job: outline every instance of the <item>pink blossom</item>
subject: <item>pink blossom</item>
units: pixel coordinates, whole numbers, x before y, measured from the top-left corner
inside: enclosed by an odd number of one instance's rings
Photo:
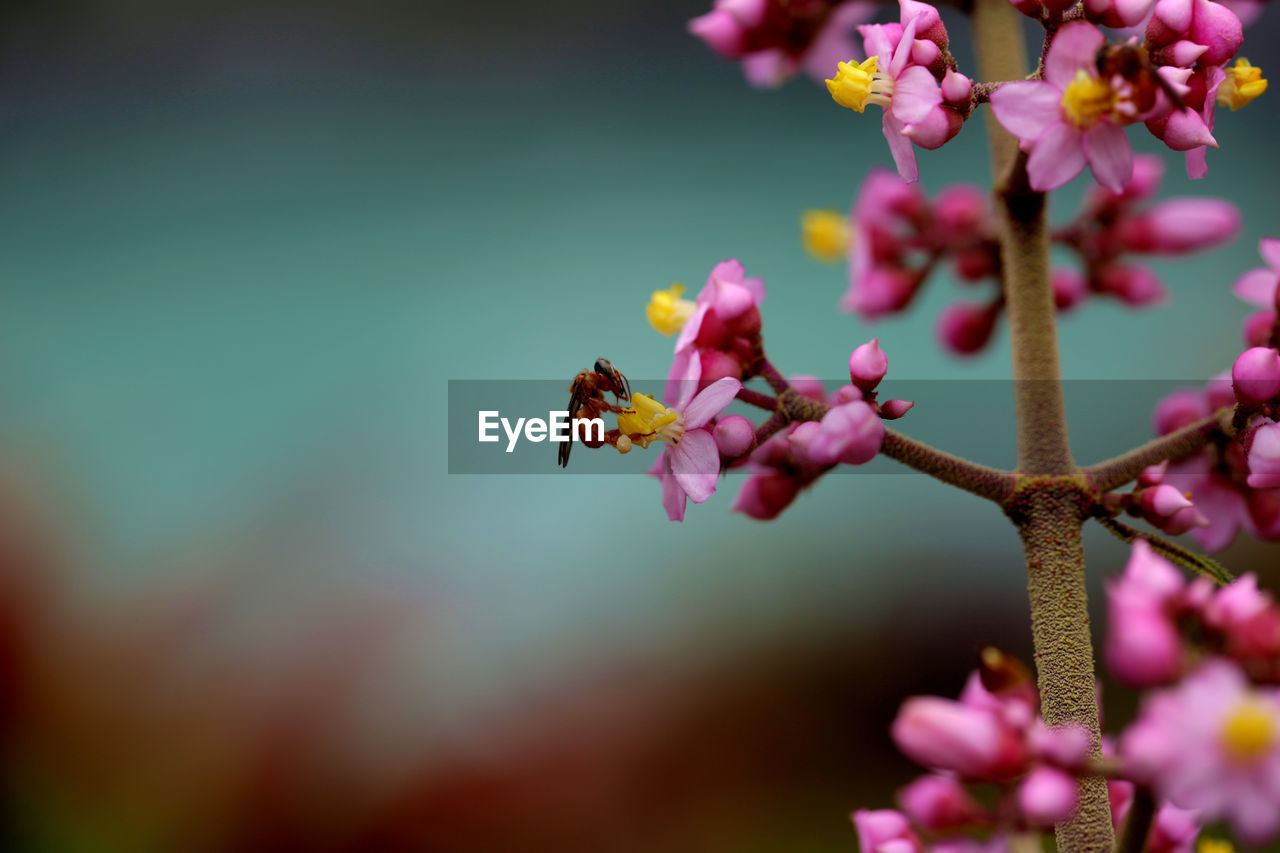
[[[672,407],[676,419],[657,428],[657,437],[668,444],[649,473],[662,481],[662,503],[670,520],[683,521],[687,499],[697,503],[705,502],[715,493],[720,470],[720,455],[710,424],[733,400],[742,385],[738,379],[722,378],[689,399],[686,395]],[[686,382],[681,384],[687,395],[692,386]],[[619,427],[624,423],[619,415]],[[644,395],[632,395],[634,399]]]
[[[1232,385],[1237,401],[1244,406],[1256,406],[1267,402],[1280,394],[1280,353],[1268,347],[1253,347],[1243,352],[1236,360],[1232,368]]]
[[[1233,288],[1234,294],[1248,303],[1275,311],[1280,293],[1280,239],[1267,237],[1260,241],[1260,253],[1267,266],[1250,270],[1238,279]]]
[[[1134,543],[1123,577],[1107,584],[1108,610],[1108,627],[1104,647],[1104,661],[1118,681],[1133,687],[1148,687],[1171,683],[1181,671],[1183,650],[1182,640],[1175,621],[1175,607],[1184,585],[1181,576],[1171,564],[1154,553],[1145,541],[1139,540]]]
[[[803,486],[800,481],[779,470],[764,469],[751,474],[744,482],[732,506],[733,510],[759,520],[770,520],[775,518],[795,500]]]
[[[1153,8],[1154,0],[1084,0],[1084,10],[1089,20],[1102,25],[1118,29],[1132,27],[1144,21]]]
[[[1239,231],[1241,224],[1240,214],[1235,205],[1223,200],[1208,198],[1180,198],[1166,200],[1137,215],[1123,219],[1118,225],[1118,238],[1128,251],[1176,255],[1196,251],[1215,246],[1232,239]]]
[[[853,465],[865,464],[879,452],[885,433],[883,422],[869,403],[860,399],[848,403],[832,407],[819,422],[800,424],[792,434],[791,439],[798,457],[807,464],[824,466],[840,462]]]
[[[738,415],[732,415],[717,420],[713,434],[719,451],[723,456],[732,459],[746,455],[754,448],[755,440],[754,427],[745,417]]]
[[[1246,483],[1253,489],[1267,489],[1280,488],[1280,423],[1269,421],[1254,430],[1247,452],[1249,474]]]
[[[763,280],[757,277],[747,277],[741,263],[734,258],[716,264],[696,299],[693,311],[682,327],[675,345],[675,353],[663,398],[670,403],[687,392],[678,386],[685,381],[695,387],[704,387],[723,377],[741,378],[745,369],[754,359],[752,340],[758,337],[761,326],[759,307],[765,296]]]
[[[1026,820],[1034,826],[1050,827],[1068,818],[1075,809],[1079,793],[1078,784],[1072,775],[1053,767],[1042,766],[1032,770],[1019,785],[1017,795],[1019,807]]]
[[[1146,28],[1147,46],[1154,51],[1181,41],[1188,41],[1206,48],[1199,60],[1204,66],[1221,66],[1235,55],[1243,40],[1242,27],[1239,20],[1228,8],[1210,0],[1157,0]]]
[[[946,307],[939,316],[935,335],[945,348],[958,355],[972,355],[982,350],[991,338],[1002,308],[1002,302],[996,302],[986,305],[977,305],[957,301]]]
[[[922,853],[924,848],[919,839],[911,829],[906,816],[894,810],[871,810],[859,809],[852,814],[861,853]]]
[[[1098,78],[1096,57],[1106,38],[1093,25],[1077,21],[1060,28],[1046,56],[1043,80],[1005,83],[991,95],[991,105],[999,122],[1011,133],[1018,137],[1023,148],[1029,150],[1028,171],[1031,187],[1042,192],[1058,188],[1077,176],[1088,163],[1099,183],[1118,193],[1132,176],[1132,151],[1116,112],[1095,107],[1101,101],[1091,96],[1092,90],[1109,91],[1110,83]]]
[[[898,801],[902,811],[906,813],[914,824],[932,833],[944,832],[965,827],[985,817],[985,812],[960,781],[952,777],[935,774],[928,774],[919,777],[899,792]]]
[[[874,339],[868,343],[857,346],[850,356],[849,367],[852,383],[865,392],[873,392],[887,373],[888,365],[887,357],[879,345],[879,339]]]
[[[925,696],[908,699],[901,708],[891,728],[892,737],[900,750],[911,759],[927,767],[954,772],[966,778],[993,780],[1004,780],[1017,776],[1024,768],[1028,755],[1021,733],[991,712],[939,697]]]
[[[1235,664],[1212,658],[1176,687],[1147,696],[1138,719],[1123,735],[1120,750],[1127,769],[1137,780],[1154,786],[1158,794],[1181,808],[1198,810],[1205,821],[1226,819],[1244,841],[1257,845],[1272,838],[1280,828],[1280,697],[1275,690],[1253,689]]]

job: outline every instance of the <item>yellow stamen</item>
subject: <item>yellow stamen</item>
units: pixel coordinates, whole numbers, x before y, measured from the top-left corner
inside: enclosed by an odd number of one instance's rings
[[[654,291],[646,308],[646,316],[652,326],[661,334],[669,336],[680,331],[696,308],[696,303],[690,300],[680,298],[685,289],[681,283],[674,283],[670,289]]]
[[[1267,754],[1273,747],[1276,741],[1276,722],[1270,710],[1255,700],[1245,700],[1231,711],[1222,725],[1221,738],[1225,750],[1230,757],[1242,763],[1252,763]]]
[[[836,78],[824,81],[832,97],[838,104],[862,113],[868,103],[877,104],[883,107],[890,105],[893,88],[893,81],[884,76],[878,69],[878,56],[872,56],[860,63],[839,62]]]
[[[1251,65],[1247,59],[1239,58],[1233,67],[1226,69],[1226,77],[1217,90],[1217,104],[1229,107],[1234,111],[1246,105],[1266,91],[1268,82],[1262,75],[1262,69]]]
[[[683,435],[684,427],[678,413],[667,408],[662,404],[647,395],[637,393],[632,395],[632,406],[617,415],[618,428],[625,436],[630,436],[633,443],[646,449],[653,440],[665,441],[675,445]]]
[[[1197,853],[1235,853],[1233,844],[1229,841],[1224,839],[1204,838],[1202,836],[1197,845]]]
[[[1083,128],[1091,126],[1104,116],[1112,111],[1116,103],[1116,93],[1106,82],[1082,69],[1077,71],[1076,76],[1063,92],[1061,103],[1063,113],[1068,120],[1078,127]]]
[[[844,257],[849,246],[851,234],[847,218],[835,210],[806,210],[802,218],[802,238],[804,247],[813,257],[825,262],[834,262]]]

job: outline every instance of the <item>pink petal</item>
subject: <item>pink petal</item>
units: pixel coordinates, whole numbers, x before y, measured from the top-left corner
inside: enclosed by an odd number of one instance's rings
[[[1271,267],[1273,271],[1280,273],[1280,239],[1267,237],[1263,237],[1260,243],[1259,251],[1264,261]]]
[[[694,312],[686,322],[676,342],[675,351],[679,353],[691,347],[699,332],[706,312],[712,307],[709,298],[705,303],[701,299]]]
[[[1280,280],[1280,274],[1271,269],[1259,268],[1249,271],[1242,275],[1233,286],[1233,294],[1245,301],[1260,307],[1269,308],[1273,306],[1277,285]]]
[[[712,496],[716,490],[720,464],[719,452],[713,436],[705,430],[687,431],[675,447],[668,451],[674,480],[687,496],[696,503],[703,503]]]
[[[867,56],[878,56],[881,64],[885,63],[890,59],[893,52],[893,43],[890,38],[888,25],[873,24],[858,27],[858,31],[863,37],[865,51]]]
[[[991,95],[990,103],[997,119],[1006,130],[1022,140],[1034,141],[1052,124],[1061,120],[1060,104],[1062,92],[1051,84],[1041,81],[1021,81],[1004,84]]]
[[[1077,176],[1083,169],[1086,161],[1081,134],[1074,128],[1062,121],[1049,127],[1037,140],[1028,160],[1028,170],[1031,187],[1038,191],[1049,191],[1062,186]]]
[[[723,377],[707,387],[682,408],[686,430],[696,430],[704,426],[730,404],[743,385],[739,380],[731,377]]]
[[[692,349],[686,352],[677,352],[668,379],[664,394],[664,403],[681,411],[693,397],[701,377],[701,358],[699,352]]]
[[[856,0],[839,5],[829,15],[803,57],[804,71],[818,81],[831,75],[839,62],[852,59],[856,61],[863,59],[852,35],[854,26],[873,19],[876,9],[874,4]]]
[[[903,71],[896,80],[891,106],[895,118],[905,125],[923,121],[930,112],[940,106],[942,102],[941,89],[933,76],[926,68],[919,66],[911,66]]]
[[[895,50],[887,72],[890,77],[896,79],[902,72],[906,66],[912,49],[919,18],[917,15],[904,25],[902,35]]]
[[[1054,38],[1046,56],[1044,76],[1048,82],[1063,90],[1070,84],[1079,70],[1096,71],[1096,58],[1098,50],[1106,42],[1103,34],[1093,25],[1083,22],[1074,22],[1062,27]]]
[[[1133,170],[1132,150],[1124,129],[1105,121],[1101,121],[1084,133],[1084,150],[1095,177],[1102,185],[1115,192],[1121,192],[1131,179]]]
[[[662,484],[662,503],[670,521],[682,521],[685,515],[686,503],[686,494],[677,481],[672,471],[670,457],[672,453],[668,449],[660,457],[663,469],[661,476]]]
[[[918,182],[919,174],[915,155],[911,141],[904,134],[902,125],[893,115],[891,111],[885,111],[883,118],[883,132],[900,175],[903,180],[909,183]]]
[[[776,89],[796,72],[796,61],[780,49],[769,49],[750,53],[741,59],[740,64],[745,78],[749,84],[758,89]]]
[[[1193,179],[1200,179],[1206,176],[1208,171],[1207,162],[1207,150],[1204,146],[1187,152],[1186,157],[1186,164],[1188,176]]]
[[[1184,109],[1172,112],[1165,121],[1163,130],[1159,137],[1173,151],[1189,151],[1202,146],[1219,147],[1204,119],[1192,109]]]

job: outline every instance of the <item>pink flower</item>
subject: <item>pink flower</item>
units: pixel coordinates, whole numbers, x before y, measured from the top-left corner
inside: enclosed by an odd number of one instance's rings
[[[1237,280],[1233,288],[1235,295],[1249,303],[1266,309],[1276,310],[1278,297],[1280,297],[1280,239],[1272,238],[1263,238],[1260,242],[1259,252],[1268,267],[1251,269]]]
[[[737,379],[723,377],[690,399],[686,395],[670,409],[642,394],[633,394],[631,410],[618,416],[618,426],[624,433],[650,436],[641,446],[653,440],[662,440],[667,446],[649,473],[662,481],[662,502],[670,520],[683,521],[687,499],[702,504],[715,493],[720,470],[720,454],[710,424],[733,400],[742,385]],[[685,382],[680,385],[687,392],[692,392],[692,384]]]
[[[1050,47],[1045,61],[1044,80],[1006,83],[991,95],[991,105],[999,122],[1020,140],[1021,146],[1030,152],[1028,170],[1031,187],[1042,192],[1058,188],[1077,176],[1088,163],[1099,183],[1117,192],[1123,189],[1133,171],[1132,151],[1121,125],[1133,119],[1119,111],[1120,100],[1109,82],[1098,77],[1096,57],[1106,39],[1094,25],[1077,21],[1060,28]]]
[[[1232,385],[1237,401],[1243,406],[1256,406],[1266,403],[1280,394],[1280,353],[1268,347],[1254,347],[1244,351],[1236,360],[1232,369]]]
[[[1181,198],[1166,200],[1145,211],[1122,220],[1118,226],[1118,237],[1128,251],[1174,255],[1197,251],[1215,246],[1232,239],[1239,232],[1241,221],[1239,210],[1231,202],[1210,198]]]
[[[1246,483],[1253,489],[1269,489],[1280,488],[1280,423],[1269,421],[1253,431],[1247,453],[1249,475]]]
[[[882,420],[870,404],[862,400],[853,401],[832,407],[819,422],[809,422],[798,425],[791,437],[794,454],[803,464],[825,466],[840,462],[853,465],[864,464],[876,456],[883,441],[885,430]]]
[[[1182,577],[1170,563],[1154,553],[1145,541],[1139,540],[1134,543],[1123,577],[1107,584],[1108,608],[1108,628],[1104,648],[1104,659],[1118,681],[1133,687],[1148,687],[1171,683],[1181,672],[1183,645],[1175,620],[1175,608],[1184,586]]]
[[[1000,781],[1015,777],[1024,769],[1028,754],[1021,732],[992,712],[940,697],[923,696],[910,698],[904,703],[893,723],[891,733],[896,745],[907,756],[918,763],[933,769],[955,772],[966,778]]]
[[[861,1],[788,3],[777,0],[715,0],[712,10],[689,21],[688,30],[719,55],[741,62],[744,75],[752,85],[763,88],[777,87],[802,70],[819,81],[838,61],[852,55],[854,44],[851,34],[856,25],[871,19],[875,10],[874,4]]]
[[[922,853],[924,848],[919,839],[911,829],[906,816],[894,810],[871,810],[859,809],[852,814],[861,853]]]
[[[1243,40],[1242,27],[1239,20],[1229,9],[1211,0],[1158,0],[1146,27],[1146,41],[1149,49],[1157,52],[1162,48],[1184,41],[1204,47],[1205,51],[1197,58],[1203,66],[1220,66],[1232,58],[1238,50]]]
[[[1050,827],[1068,818],[1075,809],[1079,793],[1078,784],[1073,776],[1056,768],[1042,766],[1032,770],[1019,785],[1017,794],[1019,807],[1026,820],[1034,826]]]
[[[759,306],[766,294],[762,278],[746,277],[742,264],[734,258],[715,265],[683,324],[675,345],[675,352],[663,399],[670,402],[724,377],[739,378],[754,359],[754,341],[762,329]],[[694,388],[684,390],[678,386],[683,382],[689,382]],[[688,300],[682,302],[688,309]]]
[[[1207,662],[1176,687],[1150,695],[1144,702],[1138,720],[1123,734],[1120,750],[1129,772],[1139,781],[1153,785],[1160,796],[1181,807],[1198,810],[1205,821],[1226,819],[1244,841],[1257,845],[1272,838],[1280,828],[1280,697],[1275,690],[1253,689],[1237,666],[1216,658]]]
[[[933,833],[944,832],[965,827],[985,817],[985,812],[960,781],[952,777],[935,774],[927,774],[918,778],[901,790],[898,795],[898,801],[901,808],[918,827]]]

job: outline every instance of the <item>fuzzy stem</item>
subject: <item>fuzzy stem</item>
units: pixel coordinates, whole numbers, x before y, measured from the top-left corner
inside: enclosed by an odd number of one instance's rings
[[[1084,470],[1088,487],[1099,493],[1111,491],[1136,479],[1145,468],[1166,460],[1175,463],[1193,456],[1205,447],[1217,435],[1231,435],[1231,408],[1223,408],[1213,414],[1116,457],[1090,466]]]
[[[1002,502],[1012,493],[1015,480],[1012,473],[987,467],[944,452],[892,430],[886,430],[880,453],[936,479],[993,501]]]
[[[1082,725],[1090,734],[1095,755],[1100,755],[1101,743],[1085,585],[1081,528],[1087,512],[1083,483],[1070,452],[1060,372],[1054,299],[1049,282],[1049,243],[1044,194],[1030,189],[1025,155],[1018,150],[1017,140],[998,125],[990,111],[987,116],[1007,312],[1010,321],[1018,449],[1018,488],[1004,505],[1023,540],[1041,711],[1047,725]],[[975,0],[973,26],[981,77],[989,81],[1022,79],[1029,73],[1020,15],[1007,0]],[[1057,827],[1057,849],[1063,853],[1111,853],[1114,839],[1105,779],[1095,775],[1082,778],[1079,803],[1073,815]]]
[[[736,398],[746,403],[759,408],[772,411],[777,409],[777,402],[776,398],[748,388],[743,388],[738,391]]]

